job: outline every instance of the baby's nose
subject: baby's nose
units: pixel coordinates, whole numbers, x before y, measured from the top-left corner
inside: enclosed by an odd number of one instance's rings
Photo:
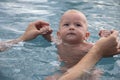
[[[70,26],[69,29],[70,30],[74,30],[76,28],[74,26]]]

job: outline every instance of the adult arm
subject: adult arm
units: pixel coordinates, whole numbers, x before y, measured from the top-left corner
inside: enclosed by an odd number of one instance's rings
[[[49,25],[49,23],[42,21],[34,21],[36,22],[31,22],[28,26],[26,30],[23,35],[16,39],[15,39],[8,41],[1,41],[0,44],[0,51],[3,51],[7,49],[13,45],[23,41],[26,41],[31,40],[37,37],[38,35],[42,35],[46,40],[51,41],[51,37],[52,39],[51,35],[52,31]]]

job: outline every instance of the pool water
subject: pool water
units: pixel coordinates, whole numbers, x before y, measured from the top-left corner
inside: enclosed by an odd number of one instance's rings
[[[88,41],[93,42],[97,42],[95,41],[99,39],[98,35],[97,35],[100,29],[109,29],[107,30],[115,29],[119,31],[120,31],[120,1],[118,0],[0,0],[0,41],[3,41],[17,38],[24,33],[25,30],[29,23],[36,20],[43,20],[49,22],[53,30],[54,31],[52,35],[56,37],[56,32],[58,28],[60,18],[63,13],[67,10],[72,9],[76,9],[81,11],[87,16],[89,29],[91,35]],[[45,77],[49,75],[53,74],[58,71],[59,71],[59,67],[60,63],[57,59],[57,51],[56,47],[54,43],[50,43],[46,41],[40,36],[35,39],[27,42],[22,42],[13,46],[12,48],[0,53],[0,80],[44,80]],[[104,75],[102,76],[101,80],[120,80],[120,55],[118,55],[112,58],[105,58],[100,61],[96,66],[104,71]]]

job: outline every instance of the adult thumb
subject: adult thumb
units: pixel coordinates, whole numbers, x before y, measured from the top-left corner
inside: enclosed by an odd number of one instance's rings
[[[117,38],[119,34],[119,32],[115,30],[112,30],[111,33],[110,37],[111,36]]]

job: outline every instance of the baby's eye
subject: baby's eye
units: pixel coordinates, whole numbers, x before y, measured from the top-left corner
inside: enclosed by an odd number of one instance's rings
[[[77,27],[81,27],[83,25],[80,24],[76,24]]]
[[[67,23],[65,24],[63,25],[65,26],[69,26],[69,24]]]

